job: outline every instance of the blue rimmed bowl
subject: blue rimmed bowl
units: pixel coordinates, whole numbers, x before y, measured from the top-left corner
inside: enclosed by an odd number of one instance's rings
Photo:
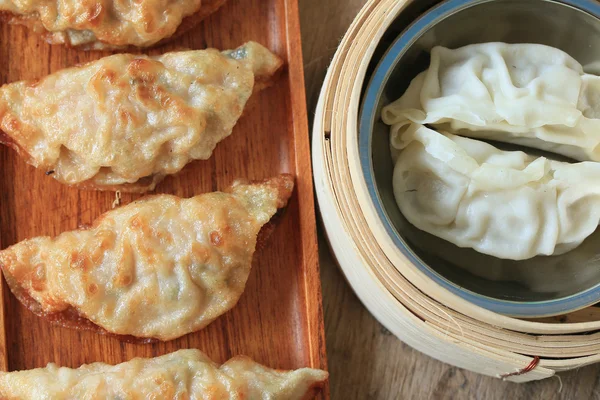
[[[563,314],[600,302],[600,230],[594,234],[579,247],[563,256],[539,257],[522,261],[502,260],[467,249],[462,249],[417,229],[407,221],[397,207],[392,190],[393,165],[389,147],[389,128],[380,120],[381,108],[401,96],[415,76],[428,67],[430,50],[437,45],[453,48],[484,42],[540,43],[564,50],[585,66],[598,67],[600,59],[600,3],[592,0],[447,0],[425,12],[394,41],[376,67],[366,88],[361,109],[359,139],[361,165],[371,198],[387,232],[400,250],[415,266],[440,285],[457,295],[479,306],[495,312],[515,317],[530,318]]]

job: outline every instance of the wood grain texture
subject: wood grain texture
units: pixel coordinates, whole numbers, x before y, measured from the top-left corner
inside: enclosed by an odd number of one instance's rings
[[[268,366],[286,369],[308,366],[326,369],[326,362],[312,184],[297,3],[293,0],[229,0],[218,12],[178,39],[162,47],[144,52],[152,55],[180,48],[233,48],[249,40],[254,40],[270,48],[287,62],[287,68],[274,86],[256,95],[250,108],[240,120],[231,136],[220,143],[210,159],[189,164],[180,174],[166,178],[157,188],[156,193],[169,193],[185,197],[225,188],[236,178],[262,179],[284,172],[295,173],[297,186],[286,212],[265,247],[256,253],[246,289],[237,306],[202,331],[165,343],[138,345],[122,343],[113,338],[53,326],[27,311],[9,292],[5,284],[0,292],[5,313],[0,309],[0,324],[4,316],[5,337],[0,329],[0,369],[16,370],[45,366],[49,361],[70,367],[97,361],[117,363],[139,356],[153,357],[182,348],[199,348],[219,363],[243,353]],[[116,194],[108,192],[80,191],[63,185],[25,163],[10,149],[2,147],[0,151],[0,246],[5,247],[31,236],[52,235],[87,224],[111,207]],[[23,27],[3,24],[0,28],[0,83],[40,77],[62,68],[102,57],[111,53],[85,52],[47,44]],[[123,193],[122,202],[126,204],[141,196]]]
[[[362,305],[346,282],[329,251],[322,232],[320,233],[321,276],[323,288],[326,334],[329,363],[331,398],[344,400],[383,399],[480,399],[484,400],[533,399],[600,399],[600,365],[594,365],[559,374],[555,378],[523,384],[515,384],[465,371],[437,361],[414,350],[400,341],[375,320]],[[300,6],[306,85],[310,119],[312,124],[312,117],[326,69],[342,36],[356,14],[364,4],[366,0],[301,0]]]

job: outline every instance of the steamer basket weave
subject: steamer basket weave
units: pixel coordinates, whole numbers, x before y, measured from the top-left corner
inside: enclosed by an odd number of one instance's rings
[[[370,199],[360,165],[358,143],[358,117],[362,91],[379,42],[392,23],[410,7],[425,5],[425,0],[370,0],[362,9],[345,35],[333,59],[323,86],[316,112],[313,133],[313,158],[316,189],[323,221],[333,250],[348,281],[362,301],[374,316],[400,339],[415,348],[439,360],[476,372],[517,382],[522,382],[547,378],[559,371],[568,370],[600,361],[600,329],[600,313],[594,306],[565,316],[530,321],[506,317],[476,306],[451,293],[429,279],[396,248],[377,216],[375,208]]]

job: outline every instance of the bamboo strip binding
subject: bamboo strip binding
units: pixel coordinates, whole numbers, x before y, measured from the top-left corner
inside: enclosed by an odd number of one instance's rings
[[[600,319],[594,309],[590,308],[568,315],[560,324],[556,318],[533,321],[521,320],[500,315],[475,306],[449,292],[431,281],[404,257],[385,232],[370,201],[360,167],[358,147],[358,117],[362,89],[366,79],[367,67],[382,36],[398,15],[414,0],[369,0],[362,9],[345,35],[333,59],[323,86],[316,112],[313,135],[313,156],[316,186],[322,215],[331,245],[349,282],[367,307],[384,325],[404,342],[437,359],[477,372],[516,382],[522,382],[550,377],[556,372],[575,368],[600,361],[600,332]]]

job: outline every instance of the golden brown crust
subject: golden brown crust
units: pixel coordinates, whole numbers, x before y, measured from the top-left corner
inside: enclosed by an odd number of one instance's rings
[[[145,193],[154,190],[156,187],[165,177],[164,175],[155,175],[142,178],[134,183],[130,183],[122,185],[114,185],[110,186],[102,185],[96,185],[93,180],[83,182],[74,186],[81,190],[89,190],[118,191],[129,193]],[[279,78],[283,70],[283,60],[280,60],[279,65],[274,69],[270,76],[261,76],[256,79],[253,94],[247,102],[242,116],[253,109],[256,103],[256,99],[255,94],[272,86]],[[25,152],[16,145],[11,144],[10,138],[8,137],[0,130],[0,144],[4,144],[16,150],[23,157],[27,158],[27,153]],[[3,137],[7,139],[5,143]],[[249,182],[252,183],[259,183],[257,182]]]
[[[39,20],[33,17],[20,15],[9,11],[0,10],[0,22],[24,26],[40,34],[45,41],[52,45],[62,45],[83,50],[118,50],[123,51],[129,49],[135,49],[136,45],[126,45],[114,43],[112,41],[96,40],[79,44],[73,44],[69,39],[64,32],[51,32],[47,30]],[[157,42],[150,45],[140,47],[153,47],[162,45],[184,34],[193,28],[224,5],[227,0],[205,0],[198,11],[191,15],[184,17],[179,25],[173,34],[163,38]],[[101,22],[102,18],[106,13],[97,3],[88,11],[87,21],[90,27],[98,27]]]
[[[44,319],[52,324],[60,327],[82,331],[89,331],[94,333],[113,337],[125,343],[142,344],[148,344],[158,342],[158,339],[150,338],[141,338],[129,335],[120,335],[109,332],[103,328],[95,324],[86,318],[79,315],[76,310],[71,307],[64,311],[56,313],[45,313],[38,303],[15,283],[13,279],[9,275],[5,273],[5,279],[11,291],[17,300],[31,312],[37,316]]]
[[[131,335],[117,334],[109,331],[94,323],[70,306],[58,312],[47,312],[17,281],[9,271],[17,262],[10,248],[0,254],[0,258],[5,260],[0,266],[3,270],[7,282],[13,294],[25,307],[38,316],[43,318],[55,325],[78,330],[86,330],[114,337],[124,342],[137,343],[149,343],[160,340],[152,337],[138,337]],[[254,184],[273,189],[268,191],[276,194],[274,201],[279,211],[266,223],[260,229],[257,236],[254,252],[263,248],[268,238],[274,230],[293,192],[294,180],[292,175],[283,174],[274,178],[261,181],[248,182],[238,181],[225,192],[234,193],[237,187],[243,188]],[[75,264],[85,269],[94,268],[94,265],[87,265],[95,256],[79,251],[72,254],[71,269]],[[42,280],[38,283],[33,276],[37,271],[33,269],[21,271],[20,280],[28,280],[34,289],[37,285],[39,290],[44,290],[45,281]],[[111,218],[112,211],[104,214],[97,218],[91,226],[78,229],[80,232],[93,230],[102,225],[104,220]],[[161,195],[147,196],[139,201],[144,203],[160,197]],[[215,239],[211,238],[214,246],[221,246],[223,238],[219,237]],[[146,225],[140,225],[139,229],[145,229]],[[136,224],[134,220],[132,226]],[[157,233],[152,232],[148,235]]]
[[[9,275],[5,273],[5,279],[11,291],[17,300],[31,312],[37,316],[44,319],[53,325],[59,326],[63,328],[72,329],[80,331],[88,331],[107,336],[113,337],[125,343],[142,344],[147,344],[159,342],[161,340],[154,338],[143,338],[130,335],[121,335],[112,333],[92,322],[86,318],[81,316],[74,308],[70,307],[64,311],[56,313],[47,313],[41,308],[40,304],[19,287]],[[270,237],[276,228],[283,215],[285,208],[281,208],[269,222],[262,227],[257,237],[256,252],[258,252],[266,246]],[[89,229],[92,227],[85,227],[81,229]],[[313,397],[307,397],[308,400]]]
[[[155,57],[126,54],[119,54],[57,72],[37,80],[11,83],[0,87],[0,141],[15,149],[32,165],[43,170],[62,183],[84,189],[115,190],[140,193],[152,190],[167,175],[177,173],[190,161],[209,158],[216,145],[230,134],[252,94],[272,83],[282,65],[282,60],[259,44],[250,42],[236,49],[222,52],[215,50],[172,52]],[[70,118],[70,111],[75,107],[81,111],[76,118]]]
[[[236,356],[220,366],[197,349],[183,349],[172,353],[153,358],[138,358],[116,365],[97,363],[84,365],[76,369],[72,369],[50,364],[44,368],[6,373],[0,372],[0,398],[27,400],[31,399],[50,398],[55,400],[86,399],[148,398],[157,399],[234,399],[300,400],[312,398],[328,379],[328,372],[310,368],[302,368],[295,370],[276,370],[260,364],[245,356]]]

